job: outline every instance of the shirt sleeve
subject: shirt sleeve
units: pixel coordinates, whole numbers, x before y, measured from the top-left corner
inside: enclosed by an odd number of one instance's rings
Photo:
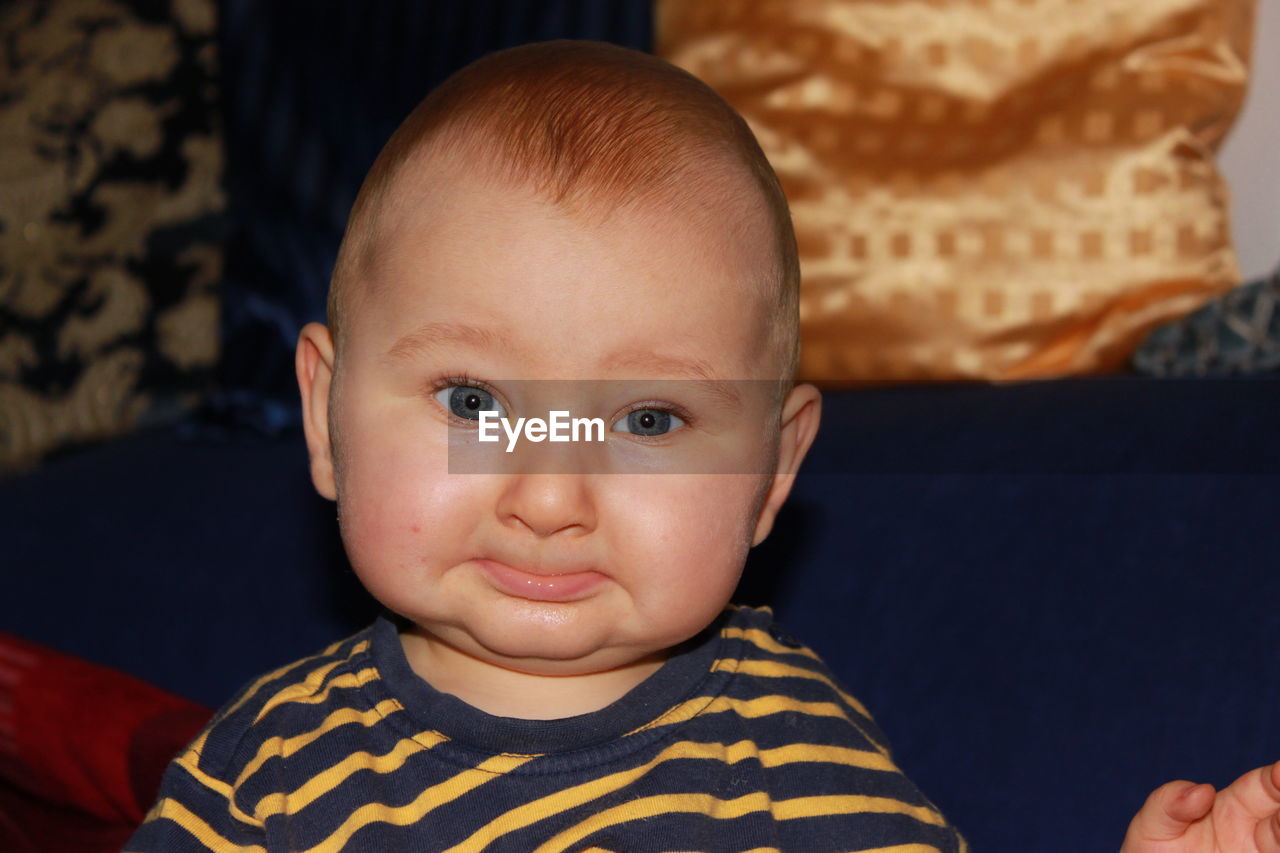
[[[126,853],[201,853],[229,851],[266,853],[264,823],[237,806],[231,782],[210,771],[200,752],[210,732],[206,730],[186,751],[172,761],[166,770],[156,802],[147,814],[143,823],[123,848]]]

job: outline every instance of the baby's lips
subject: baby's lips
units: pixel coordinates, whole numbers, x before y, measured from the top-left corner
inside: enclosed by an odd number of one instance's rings
[[[490,584],[505,594],[529,600],[551,602],[569,602],[587,597],[608,578],[592,568],[567,572],[553,572],[531,571],[499,561],[487,558],[479,558],[473,561]]]

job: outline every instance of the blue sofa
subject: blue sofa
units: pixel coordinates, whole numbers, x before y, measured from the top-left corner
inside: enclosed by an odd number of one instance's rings
[[[1275,380],[1187,383],[1109,378],[994,388],[945,386],[828,393],[824,428],[773,535],[751,554],[739,600],[773,606],[791,632],[816,648],[878,717],[904,767],[981,851],[1113,850],[1147,791],[1175,776],[1226,785],[1236,774],[1280,756],[1280,649],[1277,645],[1280,457],[1275,440],[1280,404]],[[216,706],[249,677],[355,631],[377,612],[343,560],[332,505],[311,493],[301,435],[291,431],[274,438],[189,425],[139,435],[62,458],[0,487],[0,522],[9,590],[0,609],[0,628],[132,673],[183,696]],[[1135,423],[1163,431],[1146,437]]]
[[[982,853],[1116,850],[1128,820],[1152,788],[1178,776],[1225,785],[1241,772],[1280,757],[1280,440],[1280,388],[1274,378],[1172,382],[1127,376],[1001,386],[941,385],[827,391],[822,432],[772,536],[752,553],[738,596],[745,603],[771,605],[792,634],[816,648],[877,716],[905,769]],[[192,419],[56,458],[35,472],[0,483],[0,553],[8,591],[0,599],[0,628],[125,671],[188,698],[217,706],[247,678],[361,628],[378,612],[343,559],[332,505],[312,493],[293,397],[289,347],[300,323],[318,318],[337,237],[360,176],[401,115],[443,73],[488,49],[558,34],[648,45],[649,3],[500,2],[461,4],[384,3],[375,14],[344,6],[226,0],[221,13],[230,193],[235,230],[229,246],[221,391]],[[404,20],[428,33],[433,50],[411,48]],[[343,63],[332,60],[336,42],[349,48]]]

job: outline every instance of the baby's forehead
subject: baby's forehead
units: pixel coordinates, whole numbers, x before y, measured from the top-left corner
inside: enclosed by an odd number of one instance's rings
[[[537,186],[512,182],[464,163],[414,172],[430,186],[400,185],[406,197],[389,205],[388,219],[372,276],[376,297],[396,296],[382,308],[390,312],[461,307],[463,313],[508,315],[526,311],[565,311],[608,320],[596,334],[624,338],[631,334],[637,310],[655,316],[667,305],[672,311],[704,312],[708,303],[757,302],[772,273],[771,242],[763,215],[753,227],[741,221],[743,205],[708,204],[694,193],[652,193],[623,200],[590,198],[554,199]],[[720,311],[721,323],[743,325],[742,313]]]
[[[536,166],[523,165],[510,153],[484,137],[448,144],[423,144],[391,177],[371,219],[383,252],[392,241],[445,241],[465,229],[463,240],[474,240],[481,228],[450,228],[462,217],[499,219],[512,209],[554,222],[556,230],[567,238],[597,234],[617,226],[631,230],[641,244],[650,236],[647,252],[661,253],[672,225],[713,251],[756,258],[755,266],[776,267],[777,242],[767,202],[746,166],[721,153],[695,151],[686,174],[664,180],[624,185],[580,180],[567,190]],[[494,247],[479,243],[471,248],[478,254]]]
[[[593,224],[606,219],[616,211],[657,217],[701,215],[708,230],[742,228],[744,220],[755,220],[768,227],[771,212],[758,178],[741,158],[732,152],[696,139],[669,142],[660,165],[648,170],[630,161],[621,165],[550,162],[544,153],[531,156],[509,140],[495,135],[486,125],[446,125],[415,143],[398,168],[391,172],[378,207],[391,206],[404,213],[408,208],[438,204],[438,198],[455,188],[480,185],[517,195],[531,194]]]
[[[722,153],[694,151],[689,172],[682,179],[631,186],[577,182],[569,194],[535,170],[522,169],[509,152],[481,137],[420,145],[388,179],[378,209],[369,220],[374,226],[360,308],[375,306],[378,316],[419,310],[404,287],[431,265],[422,262],[429,253],[448,256],[465,277],[480,274],[499,259],[529,249],[529,266],[559,261],[533,247],[511,245],[532,227],[569,257],[597,239],[614,240],[622,234],[629,253],[619,261],[627,266],[659,268],[677,240],[694,255],[719,258],[718,268],[740,270],[737,276],[685,277],[676,295],[629,275],[618,276],[616,286],[586,287],[582,293],[558,293],[553,296],[566,306],[587,301],[606,316],[612,303],[621,306],[639,294],[647,305],[669,312],[674,322],[711,304],[742,303],[752,311],[715,311],[715,334],[753,343],[756,349],[770,346],[777,314],[773,307],[780,280],[776,238],[766,203],[748,169]],[[538,311],[541,292],[530,291],[517,277],[500,278],[485,293],[497,293],[504,308],[520,305]],[[456,299],[437,300],[442,292],[458,287],[458,278],[439,274],[428,281],[416,281],[412,293],[428,295],[431,304],[457,303]],[[737,373],[729,361],[741,361],[742,344],[707,351],[713,373]],[[608,331],[620,340],[637,331],[631,313],[619,310]],[[492,351],[504,347],[499,337],[484,341]],[[609,270],[584,270],[586,285],[595,272],[608,276]],[[658,274],[671,279],[671,267]]]

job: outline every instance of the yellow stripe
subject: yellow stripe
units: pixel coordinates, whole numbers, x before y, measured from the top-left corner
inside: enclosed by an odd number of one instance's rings
[[[767,615],[773,617],[773,612],[772,607],[767,605],[755,606],[736,604],[731,603],[727,606],[726,610],[743,611]]]
[[[360,769],[368,769],[379,774],[390,773],[400,768],[409,756],[433,747],[449,739],[436,731],[424,731],[411,738],[403,738],[387,753],[376,756],[366,751],[359,751],[348,755],[341,761],[310,779],[296,790],[284,795],[266,797],[260,803],[254,814],[263,821],[272,815],[285,812],[296,814],[320,797],[332,790]]]
[[[818,716],[848,719],[848,715],[840,706],[830,702],[803,702],[787,696],[774,694],[745,700],[722,696],[709,700],[706,696],[688,700],[674,707],[660,717],[632,731],[628,735],[653,728],[681,723],[696,715],[732,711],[745,718],[756,718],[788,711]]]
[[[730,710],[745,718],[756,718],[784,712],[793,712],[825,717],[848,718],[844,709],[834,703],[828,702],[808,702],[776,694],[759,697],[749,700],[742,700],[729,697],[718,697],[707,706],[708,713]]]
[[[709,794],[667,794],[638,799],[603,811],[560,833],[540,846],[534,853],[547,853],[568,848],[595,832],[620,824],[676,812],[704,814],[717,819],[734,819],[753,812],[771,811],[776,819],[783,820],[837,814],[877,813],[904,814],[930,824],[945,825],[938,814],[929,809],[884,798],[857,796],[808,797],[774,802],[763,792],[756,792],[731,800],[722,800]]]
[[[743,674],[765,677],[796,677],[819,681],[839,694],[843,700],[865,717],[872,719],[869,711],[854,697],[844,691],[831,679],[822,673],[776,661],[766,660],[744,660],[737,664],[736,671]],[[718,668],[721,662],[717,661],[713,669]]]
[[[890,798],[856,795],[828,795],[797,798],[774,803],[773,812],[778,819],[787,820],[841,814],[861,814],[866,813],[907,815],[920,822],[942,827],[946,827],[946,822],[938,812],[926,806],[917,806]]]
[[[343,640],[332,644],[319,654],[281,667],[257,679],[242,695],[236,702],[227,709],[223,716],[229,716],[254,697],[263,686],[293,670],[300,668],[311,661],[318,660],[331,655],[348,640]],[[366,640],[355,645],[344,660],[348,660],[353,656],[367,649],[370,643]],[[325,665],[308,675],[306,680],[311,680],[316,671],[326,673],[342,660]]]
[[[316,729],[286,738],[278,736],[271,737],[263,742],[254,758],[247,763],[233,784],[238,789],[272,757],[288,758],[323,735],[342,725],[354,723],[367,727],[379,722],[388,715],[404,709],[396,699],[384,699],[370,710],[362,711],[349,707],[340,708],[327,716]]]
[[[791,667],[785,664],[762,660],[743,661],[732,668],[728,665],[722,666],[718,659],[712,669],[731,669],[748,674],[773,675],[761,670],[769,666],[784,667],[794,671],[776,674],[810,678],[822,681],[838,693],[842,699],[868,719],[874,719],[867,708],[858,700],[825,675],[798,667]],[[745,629],[736,627],[723,629],[721,635],[730,639],[743,639],[766,651],[777,654],[790,654],[801,655],[814,660],[821,660],[819,656],[809,648],[803,646],[796,648],[785,646],[773,639],[767,632],[755,628]]]
[[[815,744],[795,744],[761,751],[752,741],[744,740],[727,746],[717,742],[706,743],[683,741],[670,745],[645,764],[556,792],[513,809],[492,820],[446,853],[464,853],[481,850],[503,835],[533,824],[551,815],[567,811],[625,787],[666,761],[681,759],[718,760],[730,765],[755,756],[765,767],[775,767],[798,762],[817,762],[847,764],[881,770],[896,770],[884,757],[872,752],[826,747]]]
[[[501,755],[490,758],[473,768],[459,773],[444,782],[426,789],[412,802],[400,807],[389,807],[381,803],[369,803],[354,811],[336,831],[319,844],[310,849],[305,853],[330,853],[341,850],[349,839],[362,827],[375,822],[382,822],[402,826],[410,825],[420,820],[433,809],[448,803],[488,781],[500,777],[536,756]]]
[[[309,676],[306,683],[293,685],[272,696],[263,706],[254,721],[255,726],[269,712],[285,704],[318,704],[327,700],[332,690],[345,687],[358,687],[379,677],[376,667],[369,666],[357,672],[340,674],[327,682],[322,690],[315,692],[319,681],[323,680],[322,669],[326,671],[332,667],[322,667],[312,673],[317,683],[311,683],[313,679]],[[335,666],[346,661],[338,661],[331,666]]]
[[[228,783],[213,777],[201,770],[198,765],[199,755],[194,748],[190,748],[173,762],[181,767],[197,782],[209,790],[220,796],[227,802],[228,812],[232,817],[252,826],[262,827],[262,823],[242,810],[234,801],[234,791]]]
[[[773,639],[766,631],[755,628],[745,628],[729,627],[721,630],[721,636],[730,639],[740,639],[748,641],[762,650],[777,654],[801,655],[815,660],[819,659],[817,654],[805,646],[796,647],[786,646]]]
[[[798,743],[760,751],[760,760],[763,766],[772,767],[793,763],[808,762],[816,762],[854,766],[866,769],[897,773],[898,769],[893,762],[881,753],[877,752],[818,744]]]
[[[757,751],[750,741],[742,741],[727,747],[719,743],[702,743],[682,741],[669,746],[644,764],[568,788],[526,803],[497,817],[456,846],[448,849],[445,853],[464,853],[481,850],[503,835],[524,828],[549,816],[563,812],[599,798],[622,788],[644,775],[657,765],[670,760],[685,758],[717,758],[731,764],[748,757]]]
[[[217,832],[206,822],[176,800],[164,798],[152,810],[147,821],[166,819],[175,823],[189,833],[207,849],[217,853],[266,853],[266,848],[258,846],[245,847],[232,842]]]
[[[763,660],[750,660],[739,663],[736,670],[742,674],[766,677],[797,677],[819,681],[834,691],[851,707],[869,721],[873,720],[870,712],[854,697],[846,692],[831,679],[824,674],[807,669],[775,661]],[[885,756],[889,755],[888,748],[882,745],[856,720],[850,719],[851,723],[862,733],[863,737]]]

